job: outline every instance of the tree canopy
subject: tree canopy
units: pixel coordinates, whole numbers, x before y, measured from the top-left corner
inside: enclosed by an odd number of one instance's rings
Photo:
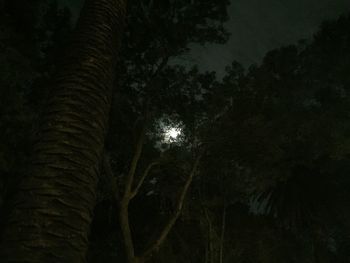
[[[147,0],[137,1],[131,0],[128,4],[127,16],[116,70],[112,105],[103,156],[100,161],[97,197],[89,241],[88,262],[204,262],[208,263],[241,262],[349,262],[350,178],[350,124],[348,120],[350,111],[350,15],[344,15],[335,20],[325,21],[311,39],[270,50],[259,65],[251,65],[247,70],[236,60],[227,66],[224,78],[218,79],[215,72],[201,72],[196,65],[189,67],[178,58],[190,51],[191,44],[225,43],[230,36],[225,29],[228,1],[191,0]],[[69,9],[59,7],[55,1],[16,1],[0,1],[0,212],[1,234],[4,230],[7,215],[11,209],[11,200],[30,162],[33,141],[51,91],[47,87],[71,39],[72,30]],[[166,140],[166,131],[178,129],[178,135]],[[131,261],[130,253],[139,261]]]

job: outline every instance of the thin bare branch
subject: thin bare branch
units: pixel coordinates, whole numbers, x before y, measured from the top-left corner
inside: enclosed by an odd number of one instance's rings
[[[134,181],[135,174],[138,163],[140,159],[143,148],[145,137],[145,128],[143,127],[138,139],[137,142],[134,154],[131,162],[129,171],[126,178],[124,189],[123,199],[130,199],[130,195],[132,186]]]
[[[222,263],[224,262],[224,242],[226,227],[226,212],[227,206],[225,200],[224,202],[222,218],[222,226],[220,240],[220,255],[219,262]]]
[[[201,155],[198,155],[194,163],[191,171],[179,196],[177,203],[175,212],[164,227],[159,236],[149,248],[142,254],[140,258],[147,258],[151,256],[154,252],[158,250],[166,238],[172,228],[176,222],[181,213],[186,195],[193,179],[193,178],[197,171],[200,160],[203,154],[199,154]]]
[[[149,174],[153,167],[159,164],[159,162],[157,161],[153,162],[152,162],[148,165],[140,179],[137,185],[133,191],[131,191],[130,198],[131,199],[133,199],[138,193],[146,178]]]

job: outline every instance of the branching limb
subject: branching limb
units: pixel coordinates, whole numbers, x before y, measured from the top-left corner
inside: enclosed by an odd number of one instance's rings
[[[129,213],[128,209],[131,198],[131,191],[134,180],[136,170],[142,153],[145,137],[145,126],[144,124],[137,141],[135,150],[125,182],[124,187],[124,192],[121,199],[119,203],[119,216],[120,226],[123,238],[127,260],[130,263],[135,262],[135,252],[133,239],[130,226],[129,217]]]
[[[194,176],[196,174],[199,164],[202,155],[201,154],[197,156],[197,157],[190,172],[188,177],[182,190],[177,201],[176,209],[174,214],[173,215],[169,220],[162,230],[159,236],[153,243],[140,257],[141,258],[145,259],[150,257],[154,252],[158,251],[160,247],[165,240],[170,231],[176,222],[181,213],[186,195],[191,184]]]
[[[141,132],[137,141],[135,150],[130,166],[129,171],[126,178],[123,197],[122,199],[125,200],[123,201],[130,200],[131,191],[134,180],[135,174],[137,167],[138,163],[140,159],[143,148],[145,137],[145,128],[143,127]]]
[[[146,178],[149,174],[153,167],[159,164],[159,162],[157,161],[153,162],[152,162],[148,165],[140,179],[137,185],[133,191],[131,191],[130,198],[131,199],[133,199],[138,193]]]

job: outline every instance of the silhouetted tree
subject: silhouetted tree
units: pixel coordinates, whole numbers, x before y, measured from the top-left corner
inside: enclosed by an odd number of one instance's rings
[[[91,0],[86,2],[77,26],[70,50],[57,71],[46,110],[33,152],[33,159],[30,172],[23,177],[17,193],[12,204],[13,208],[6,227],[1,252],[1,258],[6,262],[84,262],[88,243],[88,234],[95,202],[98,171],[98,166],[103,152],[104,142],[111,101],[117,45],[120,41],[123,27],[126,7],[126,1]]]

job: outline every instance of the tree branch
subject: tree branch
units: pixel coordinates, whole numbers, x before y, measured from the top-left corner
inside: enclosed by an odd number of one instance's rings
[[[136,148],[131,162],[129,171],[127,176],[124,189],[123,200],[126,199],[130,200],[130,197],[132,185],[134,181],[134,178],[137,166],[140,159],[143,148],[145,136],[145,126],[144,124],[136,144]]]
[[[152,168],[160,163],[158,162],[160,161],[155,161],[150,163],[145,170],[138,183],[134,190],[131,191],[130,195],[130,199],[132,199],[138,194],[139,190],[143,184],[144,182],[144,181],[149,174]]]
[[[125,248],[125,250],[128,262],[134,262],[135,256],[134,244],[130,227],[129,217],[129,213],[128,209],[131,198],[131,190],[134,180],[136,169],[142,153],[145,137],[145,124],[144,124],[141,131],[137,141],[135,150],[126,179],[124,187],[124,192],[121,199],[119,203],[119,220]]]
[[[226,228],[226,212],[227,206],[225,201],[224,201],[222,217],[222,221],[220,241],[220,253],[219,262],[221,263],[225,262],[223,261],[224,255],[224,240]]]
[[[166,238],[172,228],[176,222],[182,210],[185,198],[192,181],[195,174],[196,174],[199,163],[202,156],[202,154],[198,155],[194,163],[191,171],[179,196],[177,203],[175,212],[164,227],[159,236],[154,242],[140,257],[141,258],[145,259],[151,256],[155,251],[159,250],[160,247]]]

